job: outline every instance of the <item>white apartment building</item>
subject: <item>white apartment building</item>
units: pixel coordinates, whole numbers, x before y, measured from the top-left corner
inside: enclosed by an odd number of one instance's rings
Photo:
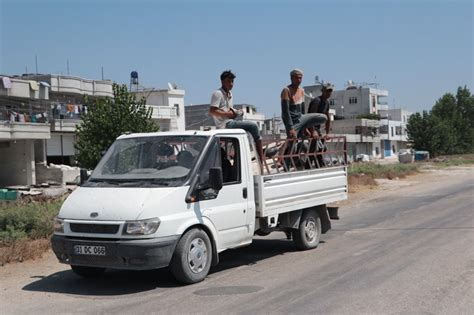
[[[146,106],[153,109],[152,118],[160,127],[160,131],[185,131],[185,112],[184,99],[185,91],[180,89],[171,88],[167,89],[158,89],[149,88],[145,89],[141,89],[131,92],[136,95],[137,99],[144,98],[146,99]]]
[[[348,119],[354,119],[361,115],[370,114],[377,114],[382,110],[388,110],[388,103],[386,99],[389,94],[387,90],[378,89],[367,87],[353,85],[349,85],[345,90],[334,90],[329,101],[331,108],[335,110],[337,118]],[[318,97],[321,93],[321,85],[317,85],[305,86],[304,89],[307,96]],[[308,99],[307,102],[309,104]]]
[[[73,165],[74,161],[75,149],[74,150],[76,126],[81,123],[81,117],[87,110],[84,97],[88,97],[88,102],[94,102],[95,99],[109,97],[113,98],[112,80],[93,80],[67,75],[43,74],[30,74],[21,76],[22,79],[33,80],[47,83],[50,87],[49,98],[51,113],[50,119],[51,125],[51,135],[50,139],[46,140],[46,159],[48,163]]]
[[[7,76],[0,76],[0,187],[15,185],[31,185],[36,184],[36,163],[44,163],[46,159],[45,141],[51,137],[49,98],[50,87],[48,83],[14,78]]]
[[[355,85],[350,80],[345,90],[334,90],[329,101],[331,109],[335,110],[335,118],[332,124],[332,134],[345,135],[348,143],[348,147],[349,155],[354,157],[359,154],[365,154],[375,158],[385,158],[395,155],[399,150],[407,147],[408,143],[406,132],[406,124],[411,113],[402,109],[389,109],[387,98],[389,94],[387,90],[374,88],[360,85]],[[321,93],[321,84],[303,87],[307,96],[306,103],[309,103],[311,97],[318,97]],[[381,120],[371,120],[367,119],[369,114],[374,114],[379,116]]]

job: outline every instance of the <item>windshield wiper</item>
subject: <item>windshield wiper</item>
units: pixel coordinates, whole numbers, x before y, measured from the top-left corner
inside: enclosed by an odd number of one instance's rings
[[[100,184],[99,183],[109,184],[112,185],[117,186],[121,183],[113,180],[105,179],[89,179],[88,182]]]

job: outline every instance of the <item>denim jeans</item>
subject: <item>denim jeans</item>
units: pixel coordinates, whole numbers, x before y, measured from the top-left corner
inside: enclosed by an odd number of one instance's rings
[[[243,121],[231,120],[227,122],[226,127],[226,128],[233,129],[243,129],[251,134],[255,141],[259,140],[261,138],[260,133],[258,126],[255,122],[249,121]]]
[[[326,115],[318,113],[311,113],[302,115],[298,123],[294,124],[293,127],[296,131],[299,139],[303,136],[303,131],[307,128],[313,127],[316,125],[320,125],[325,123],[327,119]],[[287,130],[287,133],[289,133],[289,130]]]

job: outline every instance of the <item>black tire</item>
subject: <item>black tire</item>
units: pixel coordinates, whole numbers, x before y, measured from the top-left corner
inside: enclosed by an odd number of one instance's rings
[[[177,245],[170,264],[171,271],[175,278],[182,283],[191,284],[199,282],[205,279],[210,269],[212,261],[212,247],[210,239],[206,232],[199,228],[195,228],[185,233],[180,240]]]
[[[321,221],[318,215],[317,211],[311,210],[305,210],[301,218],[298,229],[293,231],[292,235],[295,246],[300,250],[306,250],[315,248],[319,245],[321,234]]]
[[[88,278],[97,277],[101,275],[105,272],[106,268],[94,267],[79,266],[75,265],[71,265],[71,270],[72,268],[73,272],[82,277]]]
[[[260,229],[256,231],[255,230],[255,234],[259,236],[266,236],[270,234],[272,232],[266,231],[264,231]]]

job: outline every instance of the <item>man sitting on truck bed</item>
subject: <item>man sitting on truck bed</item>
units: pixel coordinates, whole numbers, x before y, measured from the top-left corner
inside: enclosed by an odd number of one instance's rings
[[[288,138],[302,138],[307,130],[313,131],[313,126],[325,123],[326,121],[326,115],[315,113],[305,114],[304,95],[304,89],[300,87],[303,76],[303,70],[295,69],[290,72],[291,84],[287,86],[282,90],[281,95],[282,120],[283,120],[287,133]],[[313,133],[309,136],[317,136],[317,133]]]
[[[212,93],[209,113],[213,117],[215,124],[218,129],[222,128],[243,129],[249,132],[252,136],[256,144],[256,148],[261,161],[263,162],[263,152],[260,131],[257,124],[255,122],[249,121],[235,120],[235,118],[244,115],[242,111],[234,109],[231,91],[233,87],[235,76],[229,69],[220,75],[221,84],[221,88]]]

